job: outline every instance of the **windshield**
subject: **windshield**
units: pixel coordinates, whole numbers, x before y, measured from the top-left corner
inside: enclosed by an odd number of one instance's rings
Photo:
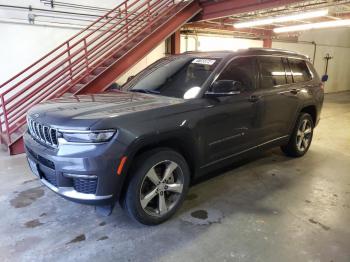
[[[139,92],[157,94],[164,96],[174,97],[188,99],[195,98],[201,90],[202,86],[217,66],[220,59],[214,58],[198,58],[187,56],[174,56],[161,59],[144,70],[134,78],[123,86],[122,89],[131,91],[132,92]]]

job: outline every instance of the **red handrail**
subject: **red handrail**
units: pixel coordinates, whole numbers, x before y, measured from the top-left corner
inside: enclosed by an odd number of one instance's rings
[[[85,52],[85,56],[84,54],[79,57],[73,64],[72,62],[72,66],[74,66],[80,62],[84,62],[84,58],[86,63],[87,59],[87,57],[91,52],[91,54],[101,46],[101,44],[105,43],[113,37],[113,35],[110,35],[110,36],[102,41],[99,45],[100,46],[96,46],[90,50],[88,55],[87,52],[86,47],[82,48],[71,56],[75,56],[76,55],[81,51]],[[68,72],[68,70],[72,70],[72,67],[69,67],[62,70],[58,72],[38,87],[34,88],[37,90],[42,90],[43,87],[45,87],[54,80],[58,79],[57,78],[62,76],[62,74]],[[17,106],[22,104],[25,100],[26,99],[21,99],[23,100],[20,100],[9,108],[8,110],[9,114],[11,111],[10,109],[14,107],[18,110]],[[69,60],[65,59],[53,68],[51,71],[54,71],[60,67]],[[40,80],[37,80],[33,83],[26,87],[23,91],[27,91],[29,88],[33,87],[36,83],[40,82],[41,78]],[[123,29],[126,26],[123,26],[123,27],[117,30],[114,34],[114,35]],[[88,64],[85,64],[87,71],[91,71]],[[132,38],[126,43],[125,42],[124,46],[134,39],[137,35]],[[42,77],[44,78],[50,74],[50,72],[46,72],[48,73]],[[81,71],[84,67],[82,68],[79,67],[78,69],[80,73]],[[97,58],[95,54],[94,56],[95,59],[93,61],[97,60]],[[110,42],[107,47],[111,47],[111,43]],[[142,15],[142,13],[141,12],[138,16]],[[9,100],[13,99],[13,97],[12,96]],[[172,0],[170,0],[165,1],[168,2]],[[116,39],[119,41],[122,39]],[[106,47],[102,48],[106,50]],[[112,44],[114,44],[115,40],[114,42],[113,41]],[[156,11],[158,11],[158,7]],[[144,10],[143,13],[145,12]],[[85,43],[84,46],[86,45]]]
[[[106,15],[102,16],[94,22],[84,29],[76,34],[60,45],[53,50],[48,53],[43,57],[38,60],[26,68],[16,75],[14,76],[4,83],[0,85],[0,89],[9,83],[14,80],[27,71],[42,61],[50,55],[74,39],[88,30],[93,26],[99,22],[110,14],[115,11],[123,5],[124,5],[124,2],[123,2],[113,9],[109,11]]]
[[[17,103],[12,105],[9,109],[8,107],[8,113],[11,117],[14,113],[11,111],[19,111],[25,105],[31,101],[28,101],[25,103],[25,97],[21,100],[17,101]],[[49,79],[44,83],[40,86],[35,89],[42,90],[42,87],[48,87],[47,83],[49,83],[54,79],[61,80],[55,76],[61,77],[66,75],[57,76],[61,73],[66,73],[69,69],[71,75],[72,71],[72,67],[69,67],[58,73]],[[90,63],[92,63],[97,60],[100,55],[101,51],[108,50],[111,46],[115,45],[116,40],[113,40],[114,42],[111,42],[96,54],[92,55],[94,59],[90,58]],[[118,49],[113,51],[116,52],[129,43],[138,36],[141,32],[138,32],[140,33],[136,35],[131,38],[125,43],[121,46],[118,47]],[[96,46],[90,50],[88,55],[93,54],[94,51],[98,49],[98,46]],[[71,65],[74,65],[79,63],[75,63],[80,61],[84,62],[83,59],[87,57],[85,56],[81,56],[78,61],[77,59],[74,64]],[[74,71],[78,70],[77,71],[81,72],[81,66],[79,67],[74,69]],[[109,39],[110,39],[114,36],[110,35],[107,39],[104,40],[104,42]],[[87,71],[93,71],[91,70],[95,68],[91,68]],[[160,9],[159,6],[156,10],[158,11]],[[168,3],[172,0],[167,0]],[[138,16],[142,15],[142,13],[141,12]],[[146,10],[142,12],[145,14]],[[139,25],[140,22],[135,23]],[[74,81],[75,82],[80,79],[80,78]],[[64,77],[62,80],[66,80]],[[121,30],[120,28],[117,32]],[[120,41],[120,39],[116,39],[119,41]],[[83,67],[85,66],[82,63]],[[10,110],[13,109],[14,107],[14,110]]]
[[[60,96],[87,77],[90,76],[87,82],[96,77],[93,73],[95,69],[101,67],[106,68],[110,65],[103,65],[108,61],[113,58],[112,64],[126,55],[119,52],[134,42],[134,46],[138,44],[137,38],[163,18],[168,19],[168,15],[177,5],[174,0],[126,0],[81,31],[73,36],[37,61],[4,83],[0,85],[0,133],[6,133],[7,141],[11,144],[11,134],[17,131],[25,122],[27,110],[37,103]]]

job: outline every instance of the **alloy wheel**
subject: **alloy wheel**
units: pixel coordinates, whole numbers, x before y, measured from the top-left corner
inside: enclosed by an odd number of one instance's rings
[[[304,152],[308,147],[311,141],[312,135],[312,124],[310,120],[308,119],[304,119],[299,126],[297,133],[296,139],[297,147],[299,151]]]
[[[182,171],[179,165],[174,162],[169,160],[165,160],[154,165],[146,174],[142,182],[140,190],[140,203],[143,210],[148,214],[154,216],[163,216],[169,212],[177,203],[180,199],[183,191],[184,180],[184,176]]]

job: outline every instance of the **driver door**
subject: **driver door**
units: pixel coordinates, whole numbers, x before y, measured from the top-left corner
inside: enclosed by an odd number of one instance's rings
[[[226,96],[221,92],[216,95],[213,86],[209,89],[206,98],[209,104],[206,108],[205,117],[203,117],[201,125],[206,148],[206,165],[230,158],[236,154],[245,150],[255,145],[256,136],[258,128],[257,113],[261,108],[262,104],[256,101],[251,99],[254,92],[257,81],[256,64],[256,59],[253,57],[241,57],[232,60],[219,75],[215,82],[230,80],[236,87],[239,86],[239,91],[235,90]]]

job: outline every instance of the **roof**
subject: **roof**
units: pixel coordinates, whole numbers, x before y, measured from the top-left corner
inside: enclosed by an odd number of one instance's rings
[[[236,51],[230,51],[226,50],[220,51],[214,51],[204,52],[194,51],[186,52],[183,54],[197,55],[195,56],[206,57],[213,57],[224,58],[229,56],[244,55],[274,55],[289,56],[296,57],[304,59],[308,59],[308,57],[300,53],[295,52],[281,49],[256,48],[250,48],[246,49],[240,49]]]

